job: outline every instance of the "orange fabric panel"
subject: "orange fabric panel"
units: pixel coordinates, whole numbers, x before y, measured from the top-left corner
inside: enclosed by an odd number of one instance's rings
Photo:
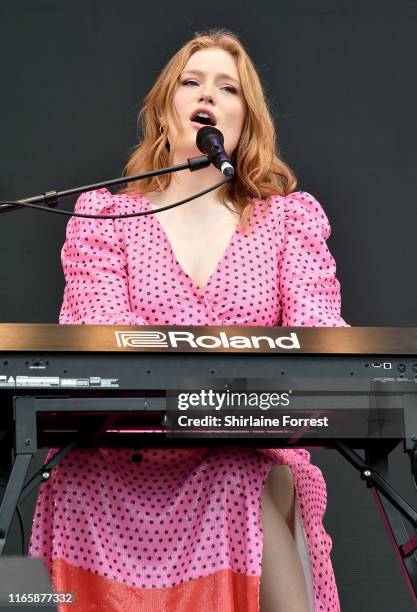
[[[75,604],[71,605],[59,604],[59,612],[194,612],[213,612],[217,610],[224,612],[259,612],[259,593],[260,577],[236,573],[229,569],[218,571],[206,577],[199,578],[168,588],[144,589],[130,586],[70,565],[62,559],[54,558],[52,564],[52,578],[54,589],[60,593],[75,593]]]

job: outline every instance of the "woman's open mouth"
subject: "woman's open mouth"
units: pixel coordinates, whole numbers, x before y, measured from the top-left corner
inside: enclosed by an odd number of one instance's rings
[[[209,111],[201,110],[201,109],[195,111],[191,116],[190,120],[194,123],[196,123],[202,126],[215,126],[217,122],[214,114]]]

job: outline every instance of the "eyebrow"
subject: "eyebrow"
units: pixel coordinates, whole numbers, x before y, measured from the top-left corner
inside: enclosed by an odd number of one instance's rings
[[[238,84],[239,84],[239,81],[230,75],[226,73],[221,73],[216,76],[219,78],[223,78],[227,80],[230,80]],[[194,70],[185,70],[184,69],[183,74],[194,74],[198,76],[204,76],[205,72],[200,70],[196,69]]]

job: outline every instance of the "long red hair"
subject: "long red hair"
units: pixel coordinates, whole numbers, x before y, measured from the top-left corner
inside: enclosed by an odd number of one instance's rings
[[[199,50],[213,48],[223,49],[232,55],[236,63],[247,111],[239,143],[232,156],[236,171],[234,179],[220,189],[219,195],[222,202],[232,201],[240,216],[240,222],[243,229],[247,227],[253,205],[251,198],[267,199],[273,195],[286,195],[296,189],[297,181],[292,171],[279,155],[274,125],[259,76],[249,56],[236,36],[231,32],[224,30],[214,30],[207,33],[198,33],[175,54],[162,71],[146,98],[139,114],[138,121],[142,128],[143,138],[135,148],[125,168],[125,175],[130,176],[151,169],[163,168],[173,163],[168,141],[168,131],[165,122],[169,112],[174,108],[173,99],[180,76],[191,55]],[[123,192],[128,193],[145,193],[153,191],[163,191],[170,183],[171,175],[129,182]],[[177,113],[173,113],[173,118],[178,123]]]

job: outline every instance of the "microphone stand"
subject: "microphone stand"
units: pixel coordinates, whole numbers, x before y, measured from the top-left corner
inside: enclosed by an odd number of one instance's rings
[[[43,203],[52,208],[56,207],[59,203],[60,198],[88,191],[91,191],[110,186],[133,181],[175,172],[186,169],[193,171],[209,166],[211,162],[208,156],[205,155],[196,157],[189,158],[186,163],[180,164],[127,177],[122,177],[80,187],[59,191],[50,191],[43,194],[15,201],[11,203],[0,203],[0,213],[17,210],[25,208],[24,204]]]

